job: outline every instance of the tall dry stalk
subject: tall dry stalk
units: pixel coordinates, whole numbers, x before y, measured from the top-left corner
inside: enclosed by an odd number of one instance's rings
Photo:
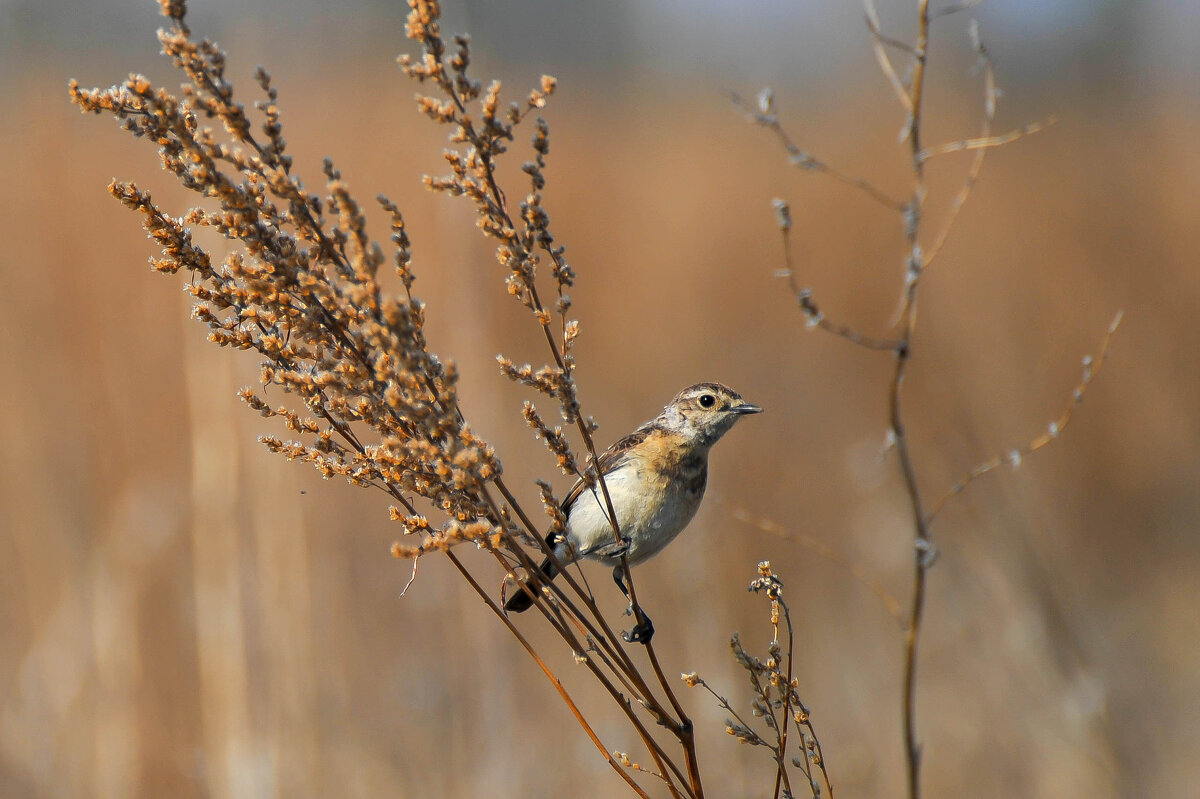
[[[544,526],[510,491],[498,452],[474,431],[460,409],[455,363],[433,353],[425,334],[426,306],[416,297],[414,255],[400,208],[382,196],[378,202],[391,221],[391,262],[399,294],[387,292],[384,248],[369,235],[365,213],[331,160],[324,162],[324,190],[309,190],[294,169],[283,133],[277,90],[261,67],[255,116],[237,99],[218,45],[192,37],[183,0],[159,0],[168,27],[158,33],[163,51],[188,79],[177,96],[136,74],[108,90],[71,88],[71,98],[83,111],[114,114],[128,132],[157,146],[162,167],[201,199],[181,216],[171,216],[135,183],[113,182],[110,193],[143,217],[143,225],[162,251],[151,263],[161,273],[188,272],[195,317],[219,346],[259,353],[262,385],[296,398],[291,405],[270,403],[261,389],[245,388],[238,393],[251,409],[282,424],[291,439],[266,434],[260,440],[270,450],[391,498],[390,516],[405,532],[392,554],[415,564],[427,554],[441,553],[534,661],[605,761],[633,792],[646,798],[649,782],[675,798],[705,796],[693,726],[650,642],[645,642],[646,661],[615,632],[577,571],[555,561],[564,579],[543,585],[534,602],[544,620],[605,692],[654,765],[646,768],[607,744],[538,649],[506,616],[489,587],[555,556],[544,536],[563,528],[561,505],[548,483],[539,482]],[[425,178],[428,188],[462,198],[473,206],[478,229],[493,242],[507,292],[526,309],[547,347],[547,361],[534,367],[498,358],[504,376],[529,388],[562,417],[560,426],[527,401],[522,421],[545,445],[563,474],[585,481],[616,519],[604,480],[596,472],[595,424],[584,410],[575,379],[579,322],[571,316],[574,272],[554,234],[543,198],[550,141],[548,124],[537,115],[557,85],[548,75],[518,102],[502,103],[500,82],[483,83],[472,76],[469,38],[443,38],[437,1],[411,0],[406,33],[421,50],[399,60],[404,73],[430,91],[418,98],[418,110],[448,131],[447,175]],[[920,794],[920,755],[916,723],[917,660],[928,572],[935,559],[930,526],[943,504],[976,478],[1044,446],[1063,430],[1107,353],[1108,337],[1064,414],[1039,438],[974,468],[932,506],[924,498],[905,429],[901,387],[913,352],[918,288],[970,194],[988,150],[1035,131],[1034,125],[997,137],[991,131],[997,96],[991,62],[975,36],[985,87],[981,135],[929,148],[922,140],[931,13],[925,0],[918,1],[918,41],[911,46],[883,35],[872,0],[865,0],[876,56],[903,109],[913,181],[901,200],[800,150],[779,121],[769,91],[748,112],[781,140],[793,165],[830,175],[900,215],[906,233],[905,276],[896,327],[885,336],[868,336],[827,319],[791,264],[789,207],[776,203],[792,289],[809,324],[894,358],[888,390],[888,430],[911,505],[915,548],[913,588],[905,620],[903,723],[910,797]],[[769,597],[775,633],[765,659],[753,656],[734,638],[734,657],[751,679],[753,711],[769,728],[759,734],[718,694],[719,703],[731,714],[730,735],[771,751],[773,796],[792,796],[790,767],[801,770],[814,797],[832,788],[819,742],[793,676],[792,621],[777,578],[765,563],[751,588]],[[975,154],[945,222],[930,238],[925,233],[926,163],[933,158],[962,150]],[[523,186],[503,185],[497,171],[522,127],[533,129]],[[226,240],[225,253],[196,244],[191,230],[203,227]],[[484,566],[458,556],[463,545],[486,552]],[[637,622],[644,620],[632,580],[628,587]],[[892,51],[910,61],[911,71],[898,70]],[[692,672],[684,683],[709,687]]]
[[[1123,315],[1119,311],[1104,336],[1098,358],[1084,357],[1084,374],[1065,410],[1030,442],[974,466],[935,503],[927,502],[907,433],[902,388],[914,352],[919,286],[946,242],[977,181],[987,152],[1043,129],[1049,123],[1033,123],[997,136],[992,131],[998,96],[994,68],[973,19],[969,31],[983,81],[983,110],[980,135],[929,147],[925,144],[926,94],[932,20],[973,8],[974,2],[953,4],[933,13],[927,0],[917,1],[915,40],[912,45],[884,33],[874,0],[863,0],[875,58],[905,115],[901,138],[906,146],[911,177],[907,196],[898,199],[864,178],[853,176],[810,154],[797,145],[778,117],[772,92],[764,88],[754,105],[733,97],[751,120],[775,134],[793,167],[826,175],[854,188],[898,216],[905,232],[904,278],[895,318],[887,336],[872,336],[826,318],[808,287],[801,284],[790,250],[791,211],[785,200],[774,200],[777,226],[782,233],[786,278],[809,327],[839,336],[866,350],[889,353],[894,363],[887,389],[887,450],[894,452],[910,508],[914,551],[912,587],[904,624],[902,718],[908,797],[920,799],[921,748],[917,731],[917,661],[927,594],[928,573],[938,557],[931,530],[934,518],[949,499],[959,494],[969,483],[1004,464],[1019,466],[1022,458],[1056,439],[1071,419],[1072,413],[1108,356],[1110,340]],[[926,168],[931,159],[958,152],[974,153],[959,189],[950,199],[944,221],[930,238],[925,222],[928,193]]]
[[[187,78],[178,96],[135,74],[113,88],[85,90],[72,80],[70,98],[85,112],[113,114],[125,130],[156,145],[162,167],[201,200],[181,216],[173,216],[133,182],[113,182],[112,195],[143,217],[143,225],[162,252],[150,262],[159,273],[187,272],[194,317],[207,327],[209,340],[224,348],[255,351],[261,359],[261,385],[296,398],[292,405],[269,402],[264,391],[248,387],[238,393],[252,410],[281,423],[290,438],[264,434],[260,440],[270,451],[314,466],[324,476],[385,493],[407,540],[393,545],[394,556],[412,561],[441,552],[536,663],[599,752],[633,792],[647,796],[638,779],[651,774],[672,797],[704,797],[692,723],[649,641],[644,665],[599,609],[586,582],[556,561],[564,579],[545,585],[534,601],[542,616],[599,684],[645,748],[655,768],[645,770],[601,740],[590,720],[539,651],[507,617],[487,587],[554,555],[534,512],[517,502],[494,447],[475,433],[460,409],[455,363],[434,354],[425,335],[426,306],[414,295],[414,255],[400,208],[382,196],[378,202],[391,221],[391,260],[399,295],[384,290],[384,248],[369,236],[365,213],[331,160],[325,159],[323,191],[313,191],[300,179],[287,148],[276,87],[261,67],[256,76],[261,94],[253,115],[237,97],[218,44],[192,36],[183,0],[160,0],[167,27],[158,33],[163,52]],[[573,434],[549,421],[532,401],[523,408],[523,423],[546,445],[562,473],[583,480],[603,497],[610,519],[616,518],[604,481],[596,473],[595,423],[584,413],[575,381],[574,347],[581,327],[570,315],[574,272],[552,230],[542,196],[550,140],[548,124],[536,115],[556,88],[549,75],[519,101],[503,104],[498,80],[485,85],[470,72],[471,50],[467,36],[442,37],[438,2],[411,0],[406,32],[421,52],[399,58],[404,73],[430,91],[417,97],[418,110],[448,131],[447,175],[425,178],[430,189],[463,198],[474,207],[477,228],[493,242],[507,292],[526,309],[547,344],[548,360],[538,367],[499,358],[501,372],[550,403]],[[496,171],[522,127],[532,126],[530,158],[522,166],[527,185],[503,187]],[[548,482],[540,482],[542,509],[551,532],[562,530],[564,516]],[[226,253],[195,243],[193,228],[208,229],[226,240]],[[461,545],[490,554],[492,569],[459,558]],[[627,583],[637,622],[644,620],[632,579]]]

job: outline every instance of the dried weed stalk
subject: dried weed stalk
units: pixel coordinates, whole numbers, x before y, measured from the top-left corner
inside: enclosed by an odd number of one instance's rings
[[[707,690],[731,716],[726,723],[726,732],[744,744],[768,748],[776,765],[773,789],[769,796],[790,799],[795,796],[788,767],[793,767],[803,774],[808,789],[814,799],[821,796],[823,783],[830,797],[834,796],[820,742],[811,721],[810,711],[800,698],[797,679],[793,678],[794,633],[788,606],[783,598],[783,584],[773,572],[768,560],[758,564],[758,575],[749,585],[749,591],[768,597],[773,637],[767,647],[767,656],[764,660],[746,650],[736,632],[729,643],[735,660],[747,673],[754,698],[751,702],[751,716],[762,719],[759,729],[736,711],[725,697],[719,694],[695,672],[682,674],[682,680],[690,687],[700,686]],[[792,755],[789,750],[789,733],[794,728],[797,738],[792,741],[798,754]],[[786,647],[780,639],[781,620],[786,634]],[[766,733],[758,732],[765,725]]]
[[[1119,312],[1109,327],[1097,359],[1084,358],[1084,376],[1063,413],[1032,441],[970,469],[940,500],[929,507],[923,497],[906,433],[901,392],[908,364],[912,356],[919,284],[941,251],[978,178],[987,152],[1044,129],[1054,120],[1030,124],[999,136],[992,132],[998,95],[993,66],[974,19],[968,28],[983,80],[983,112],[979,136],[927,147],[923,138],[926,73],[932,20],[973,7],[977,2],[957,3],[932,13],[927,0],[917,0],[917,37],[913,45],[884,34],[874,0],[863,0],[875,58],[906,116],[900,138],[908,147],[912,179],[907,198],[895,198],[865,179],[845,173],[801,149],[780,122],[771,89],[762,89],[755,104],[733,97],[750,121],[771,131],[783,147],[790,165],[809,171],[825,174],[864,193],[869,199],[896,213],[905,231],[904,280],[892,329],[884,336],[870,336],[826,318],[814,298],[812,290],[800,283],[790,252],[791,211],[785,200],[774,200],[776,222],[782,236],[785,264],[779,275],[787,280],[810,329],[821,329],[868,350],[889,352],[895,365],[888,386],[888,450],[894,450],[910,504],[914,537],[914,578],[904,629],[902,720],[907,771],[907,795],[912,799],[920,797],[921,750],[916,731],[916,662],[925,602],[927,575],[937,556],[931,534],[932,521],[948,500],[962,492],[971,482],[1005,463],[1017,468],[1023,458],[1059,437],[1108,354],[1111,337],[1122,317]],[[929,237],[924,223],[927,198],[926,166],[933,158],[957,152],[974,153],[960,188],[950,200],[948,213],[940,228]]]
[[[430,552],[442,552],[540,667],[600,753],[637,795],[647,797],[636,775],[660,780],[673,798],[704,796],[692,728],[649,643],[647,675],[598,608],[589,590],[567,569],[536,598],[537,607],[584,667],[602,685],[650,757],[654,769],[643,768],[602,741],[556,675],[481,584],[554,555],[544,543],[544,532],[508,489],[496,451],[474,432],[459,408],[455,364],[432,353],[425,335],[425,306],[414,294],[413,253],[400,209],[383,196],[377,200],[391,221],[391,263],[402,289],[398,297],[382,289],[379,272],[389,258],[368,233],[365,213],[330,160],[325,160],[323,190],[310,190],[294,171],[283,132],[276,88],[263,68],[256,75],[262,95],[249,114],[226,74],[224,53],[214,42],[192,38],[183,0],[159,0],[168,27],[158,32],[162,50],[188,79],[177,96],[136,74],[106,91],[70,85],[71,100],[86,112],[114,114],[125,130],[156,145],[163,168],[202,200],[180,217],[172,216],[132,182],[115,182],[108,188],[116,198],[143,217],[144,228],[162,250],[150,263],[161,273],[188,272],[195,317],[218,346],[257,352],[262,359],[261,383],[296,398],[291,405],[272,404],[258,389],[244,388],[240,396],[255,412],[279,419],[290,437],[262,436],[268,449],[361,487],[381,490],[393,500],[390,513],[409,539],[392,547],[394,555],[415,561]],[[466,36],[443,39],[435,0],[411,0],[406,35],[420,45],[420,55],[399,58],[404,74],[432,91],[416,99],[419,110],[449,132],[448,175],[425,178],[430,189],[465,198],[474,206],[478,228],[494,242],[508,293],[524,306],[544,334],[549,360],[538,368],[499,358],[501,372],[552,402],[583,445],[578,454],[563,428],[549,424],[531,402],[524,407],[524,419],[549,450],[562,471],[597,485],[615,519],[603,480],[595,477],[594,423],[581,411],[572,350],[580,325],[569,316],[574,273],[554,237],[542,198],[550,134],[545,120],[533,118],[532,156],[522,167],[529,183],[514,204],[497,178],[497,162],[513,144],[516,130],[545,105],[556,84],[548,75],[519,102],[502,104],[499,81],[484,85],[470,74],[470,42]],[[207,228],[227,240],[229,253],[221,258],[192,239],[194,228]],[[551,530],[563,527],[562,512],[548,484],[539,484]],[[492,560],[468,566],[458,553],[463,545],[488,553]],[[635,613],[642,615],[629,582]]]

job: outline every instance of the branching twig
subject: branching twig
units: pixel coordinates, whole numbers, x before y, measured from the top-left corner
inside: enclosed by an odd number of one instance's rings
[[[779,120],[774,105],[774,97],[770,89],[764,89],[759,93],[757,109],[735,92],[730,98],[744,113],[749,121],[766,128],[775,134],[788,156],[789,164],[801,169],[822,173],[844,184],[860,190],[882,205],[895,211],[903,210],[904,204],[888,195],[863,178],[858,178],[843,172],[798,147]]]
[[[787,768],[789,729],[794,725],[800,738],[801,757],[793,757],[790,763],[803,771],[814,799],[821,795],[820,783],[814,778],[812,765],[819,767],[828,795],[833,799],[833,790],[825,765],[822,748],[811,721],[809,710],[800,698],[796,680],[793,676],[794,632],[790,617],[790,610],[783,598],[783,584],[773,572],[767,560],[758,565],[759,576],[750,583],[749,590],[766,596],[770,602],[770,619],[773,636],[767,648],[767,659],[760,659],[746,650],[736,632],[729,643],[735,659],[746,672],[755,695],[751,705],[753,715],[762,719],[770,734],[766,736],[760,733],[695,672],[682,674],[681,678],[690,687],[702,686],[733,717],[726,722],[726,732],[743,743],[768,749],[777,766],[771,797],[778,799],[781,789],[785,798],[794,796]],[[781,619],[786,633],[786,650],[779,637]]]
[[[751,525],[764,532],[798,544],[846,571],[851,577],[875,596],[889,616],[903,629],[905,622],[900,601],[893,595],[878,581],[865,572],[859,564],[847,558],[817,539],[787,528],[772,520],[755,514],[746,508],[729,506],[730,512],[734,519],[745,524]]]
[[[1083,370],[1082,379],[1072,392],[1071,399],[1057,419],[1049,423],[1045,431],[1024,445],[977,465],[965,475],[943,496],[933,504],[927,516],[927,522],[931,524],[936,517],[950,500],[962,493],[975,480],[1006,464],[1015,469],[1021,465],[1024,458],[1056,440],[1066,428],[1073,417],[1074,410],[1081,405],[1085,394],[1094,379],[1100,372],[1110,353],[1112,338],[1123,318],[1123,311],[1119,311],[1109,325],[1101,342],[1098,357],[1086,356],[1082,360]]]
[[[489,609],[519,642],[553,686],[594,745],[609,764],[637,795],[645,799],[650,799],[649,795],[637,784],[619,761],[612,756],[592,728],[561,682],[528,641],[495,603],[485,589],[483,589],[452,551],[447,554],[452,563]]]
[[[872,36],[872,44],[879,67],[891,86],[898,100],[911,117],[914,108],[913,99],[903,81],[899,76],[885,47],[887,45],[899,46],[907,53],[915,57],[918,55],[915,49],[883,35],[878,13],[874,0],[864,0],[867,26]]]
[[[932,13],[927,0],[918,0],[916,42],[911,45],[884,34],[875,0],[863,0],[871,43],[881,71],[907,113],[901,139],[908,143],[912,181],[908,201],[899,202],[875,190],[867,180],[838,178],[864,189],[872,198],[901,214],[906,238],[905,278],[894,323],[895,339],[867,338],[851,328],[826,321],[809,290],[798,281],[789,250],[790,210],[786,202],[776,199],[774,204],[785,253],[785,267],[780,274],[787,279],[809,327],[817,327],[866,348],[894,352],[895,358],[887,399],[889,448],[895,451],[909,504],[915,537],[912,593],[907,612],[903,663],[902,716],[908,799],[919,799],[921,755],[916,728],[917,656],[926,597],[927,572],[937,558],[930,534],[930,522],[948,499],[963,491],[970,482],[1006,462],[1018,463],[1021,457],[1051,442],[1065,425],[1098,368],[1085,361],[1085,377],[1064,414],[1047,431],[1024,447],[976,467],[927,513],[919,485],[902,413],[902,390],[914,339],[919,285],[927,269],[941,251],[976,182],[987,152],[1043,129],[1053,121],[1033,123],[1000,136],[991,134],[998,94],[992,62],[980,38],[977,23],[971,22],[970,33],[984,79],[982,121],[980,135],[927,148],[923,144],[923,112],[931,19],[975,6],[974,0],[965,0]],[[931,247],[923,247],[922,227],[927,196],[925,164],[935,157],[956,152],[973,152],[975,156]],[[792,141],[775,117],[773,96],[765,90],[756,110],[740,103],[755,122],[773,130],[784,146],[791,163],[814,169],[820,164]],[[897,603],[868,580],[856,575],[898,616]],[[909,62],[902,73],[888,48]],[[778,533],[772,525],[760,524],[761,529]],[[1101,349],[1107,354],[1108,336]]]
[[[777,225],[781,232],[785,266],[777,275],[785,278],[805,317],[806,323],[810,328],[815,327],[842,338],[867,349],[890,351],[895,351],[900,342],[892,340],[876,338],[864,335],[846,325],[832,322],[825,317],[813,299],[811,288],[800,286],[792,260],[790,244],[791,217],[789,205],[779,198],[773,201]]]
[[[918,159],[924,162],[934,157],[957,152],[991,149],[1003,146],[1016,141],[1026,136],[1039,132],[1052,125],[1057,121],[1052,117],[1044,121],[1029,123],[1019,128],[1003,134],[965,139],[947,143],[923,150],[918,155]]]

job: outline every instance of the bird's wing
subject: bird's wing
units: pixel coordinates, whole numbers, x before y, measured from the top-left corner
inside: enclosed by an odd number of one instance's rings
[[[628,458],[629,451],[644,440],[654,428],[652,423],[647,423],[638,428],[630,434],[614,443],[599,456],[598,463],[601,474],[609,474]],[[560,506],[567,515],[572,504],[587,487],[587,483],[582,479],[578,479],[567,493]],[[589,473],[595,474],[595,468],[589,468]]]

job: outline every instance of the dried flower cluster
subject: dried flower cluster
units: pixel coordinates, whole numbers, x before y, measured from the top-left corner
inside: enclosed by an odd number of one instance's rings
[[[814,799],[822,794],[822,783],[832,798],[833,793],[820,744],[811,722],[809,710],[799,696],[797,680],[792,676],[794,637],[788,606],[783,599],[783,584],[773,572],[768,561],[758,564],[758,575],[749,585],[749,591],[767,596],[770,603],[770,621],[773,631],[766,658],[759,658],[745,649],[738,634],[734,632],[730,642],[735,661],[746,671],[753,693],[751,716],[762,719],[768,731],[765,736],[734,709],[727,699],[718,693],[694,672],[682,674],[681,678],[688,687],[704,687],[731,716],[726,722],[726,732],[742,743],[768,748],[776,765],[775,783],[771,796],[782,796],[788,799],[794,796],[788,765],[800,770]],[[799,738],[799,755],[789,755],[789,730],[794,729]],[[781,619],[787,636],[786,648],[779,638]]]
[[[652,771],[605,747],[564,686],[455,551],[463,543],[488,551],[504,575],[535,567],[535,558],[551,554],[543,536],[560,531],[566,520],[548,482],[537,482],[549,525],[537,525],[506,487],[497,453],[473,431],[459,409],[455,365],[431,352],[425,334],[425,307],[414,295],[413,252],[399,208],[382,196],[378,202],[391,221],[392,265],[403,291],[397,296],[384,291],[379,273],[388,257],[368,233],[366,215],[331,161],[324,162],[324,190],[314,193],[295,175],[283,132],[277,92],[264,69],[256,74],[262,93],[255,119],[236,98],[221,49],[209,40],[193,40],[183,0],[161,0],[159,9],[170,25],[158,33],[163,51],[188,78],[178,97],[136,74],[108,90],[84,90],[71,81],[70,98],[85,112],[114,114],[128,132],[156,144],[163,167],[202,200],[181,217],[173,217],[133,183],[113,182],[111,194],[142,215],[145,229],[162,250],[151,264],[159,273],[189,272],[195,315],[217,345],[259,353],[263,389],[245,387],[239,394],[251,409],[280,421],[291,437],[262,436],[270,451],[314,465],[322,474],[384,491],[394,500],[389,516],[418,541],[392,546],[395,556],[414,559],[441,551],[534,659],[610,766],[639,796],[647,796],[633,775],[640,772],[665,782],[672,796],[703,796],[692,727],[648,645],[654,676],[644,676],[598,608],[588,588],[568,572],[539,598],[536,606],[583,666],[604,687],[655,764]],[[529,190],[514,209],[497,179],[497,161],[513,142],[515,129],[545,104],[556,83],[548,76],[520,103],[501,105],[499,82],[484,86],[471,75],[468,37],[453,37],[453,53],[440,34],[438,2],[411,0],[406,34],[422,48],[420,56],[399,58],[407,76],[435,90],[435,96],[418,95],[417,109],[449,130],[448,176],[425,178],[429,188],[471,201],[480,231],[494,241],[508,292],[528,309],[551,351],[548,364],[518,366],[501,356],[501,373],[547,396],[582,442],[588,464],[595,464],[594,422],[582,414],[573,375],[579,323],[567,317],[575,275],[552,232],[542,196],[550,136],[544,119],[533,119],[532,158],[522,166]],[[525,404],[523,419],[553,455],[558,469],[607,490],[573,450],[565,429],[546,422],[532,403]],[[193,230],[207,228],[229,243],[223,258],[193,240]],[[650,731],[657,726],[675,736],[679,754],[669,753]],[[291,406],[268,400],[272,386],[297,399]]]
[[[224,54],[214,42],[194,40],[184,20],[185,3],[163,2],[162,11],[172,25],[158,34],[164,52],[188,79],[179,98],[136,75],[108,90],[69,89],[82,111],[114,113],[130,133],[156,143],[164,169],[210,202],[173,218],[133,183],[114,182],[109,191],[143,216],[146,229],[163,251],[151,264],[161,273],[189,272],[195,317],[209,328],[209,339],[222,346],[254,350],[262,356],[262,384],[300,397],[301,410],[273,404],[252,388],[241,390],[242,399],[265,417],[279,417],[296,441],[264,436],[261,441],[274,452],[313,464],[325,477],[341,476],[357,486],[382,488],[398,502],[391,516],[424,539],[416,547],[397,547],[397,555],[411,556],[466,540],[496,548],[509,519],[487,495],[486,486],[502,474],[494,449],[474,434],[459,410],[454,365],[431,352],[424,334],[425,307],[413,294],[412,252],[400,210],[383,196],[378,201],[391,219],[394,269],[404,290],[401,297],[383,292],[377,275],[386,260],[382,248],[369,238],[364,212],[329,159],[324,163],[324,193],[310,192],[294,172],[282,131],[277,92],[264,69],[256,75],[265,97],[254,104],[263,117],[257,129],[226,76]],[[500,240],[502,260],[512,269],[508,287],[543,318],[534,280],[539,246],[554,258],[560,313],[570,306],[565,291],[573,276],[554,243],[536,191],[522,207],[522,228],[515,231],[494,176],[495,160],[527,110],[541,106],[554,83],[547,77],[523,108],[511,107],[504,119],[498,118],[498,83],[483,97],[478,127],[464,105],[480,96],[479,84],[466,75],[469,54],[465,37],[447,65],[437,33],[436,4],[415,3],[408,33],[426,47],[422,63],[404,67],[413,78],[434,80],[450,99],[421,98],[421,108],[456,129],[452,139],[469,144],[468,152],[449,155],[455,176],[429,181],[433,187],[468,195],[481,205],[481,228]],[[563,319],[562,364],[530,383],[551,389],[573,413],[577,411],[568,350],[579,326]],[[237,247],[220,261],[192,240],[192,227],[212,229]],[[544,123],[539,123],[530,177],[539,188],[548,143]],[[448,519],[440,528],[430,523],[408,497],[423,497]],[[567,444],[556,440],[561,463],[575,467]],[[224,138],[201,121],[219,120]]]

